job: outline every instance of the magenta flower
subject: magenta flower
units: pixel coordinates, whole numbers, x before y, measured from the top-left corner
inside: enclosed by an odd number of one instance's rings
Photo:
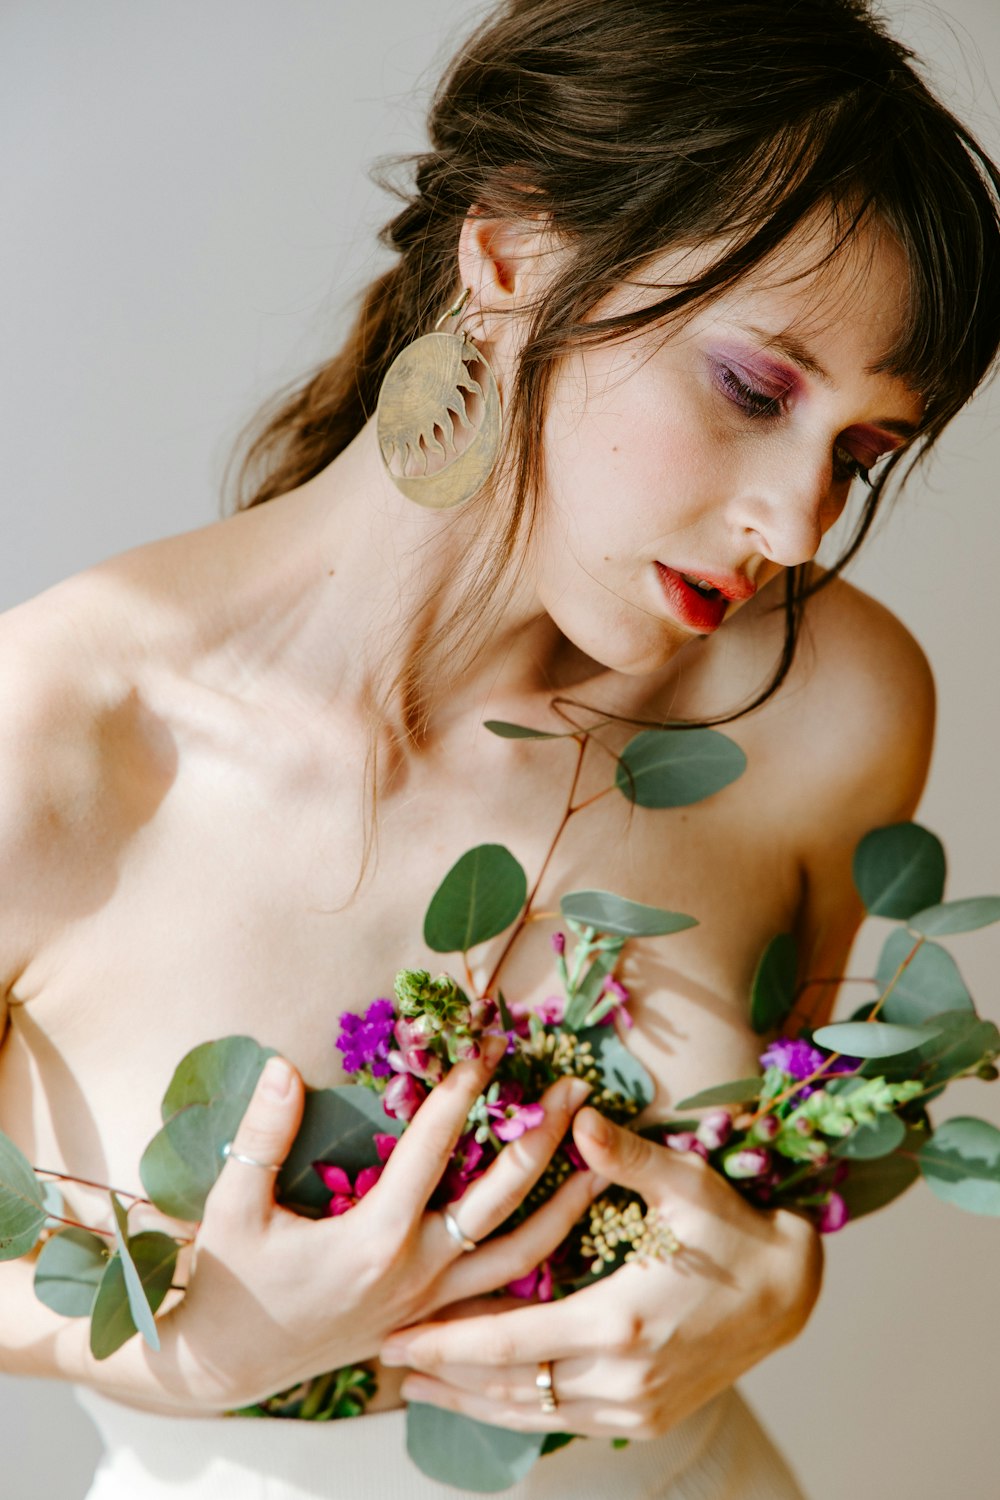
[[[771,1170],[771,1155],[764,1147],[750,1147],[733,1152],[723,1161],[723,1169],[726,1175],[735,1180],[751,1179],[763,1176]]]
[[[340,1017],[339,1033],[334,1046],[344,1054],[343,1067],[347,1074],[358,1073],[370,1066],[372,1077],[388,1077],[391,1071],[387,1054],[391,1045],[395,1013],[392,1001],[381,997],[370,1005],[363,1016],[347,1012]]]
[[[611,1025],[618,1017],[627,1028],[632,1028],[633,1020],[626,1007],[630,999],[629,990],[619,981],[610,975],[604,981],[601,994],[604,1000],[610,999],[614,1001],[614,1005],[601,1020],[600,1025]]]
[[[838,1231],[849,1221],[849,1211],[846,1203],[842,1196],[835,1191],[831,1191],[826,1202],[821,1208],[818,1219],[818,1228],[821,1233],[830,1233]]]
[[[711,1111],[704,1116],[698,1125],[696,1132],[697,1138],[708,1151],[718,1150],[727,1143],[732,1131],[732,1120],[727,1110],[719,1108]]]
[[[681,1131],[679,1132],[668,1132],[664,1138],[664,1144],[670,1149],[684,1153],[693,1153],[707,1160],[709,1155],[705,1145],[693,1131]]]
[[[514,1296],[525,1300],[533,1298],[540,1302],[552,1301],[553,1285],[553,1277],[551,1263],[547,1260],[526,1275],[507,1283],[505,1289]]]
[[[389,1080],[382,1097],[384,1110],[390,1116],[406,1121],[411,1120],[427,1096],[427,1088],[410,1073],[397,1073]]]
[[[513,1140],[541,1124],[544,1119],[544,1107],[539,1103],[522,1104],[523,1090],[518,1083],[505,1083],[500,1085],[495,1099],[491,1102],[487,1099],[486,1108],[494,1134],[503,1141]]]
[[[456,1201],[464,1194],[468,1185],[485,1171],[490,1161],[484,1161],[484,1147],[476,1140],[474,1131],[461,1136],[431,1200],[431,1208],[440,1208]]]
[[[312,1166],[332,1195],[326,1210],[327,1216],[340,1216],[355,1206],[377,1182],[384,1169],[383,1165],[368,1167],[359,1171],[353,1184],[343,1168],[322,1162],[314,1162]]]

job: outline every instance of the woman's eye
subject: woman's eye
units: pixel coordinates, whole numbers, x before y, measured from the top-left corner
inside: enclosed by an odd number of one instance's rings
[[[750,384],[728,365],[718,365],[717,370],[717,379],[725,395],[747,415],[753,417],[772,417],[782,414],[786,390],[765,390]]]
[[[833,478],[835,483],[847,483],[857,478],[867,485],[871,486],[870,469],[846,449],[835,443],[833,451]]]

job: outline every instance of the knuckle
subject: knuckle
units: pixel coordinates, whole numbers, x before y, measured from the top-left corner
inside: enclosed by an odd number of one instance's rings
[[[608,1330],[608,1342],[611,1348],[623,1355],[634,1355],[646,1352],[647,1338],[646,1322],[642,1314],[634,1310],[627,1310],[613,1315]]]

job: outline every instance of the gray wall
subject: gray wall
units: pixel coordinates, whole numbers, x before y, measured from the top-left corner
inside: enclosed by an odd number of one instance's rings
[[[212,520],[227,446],[255,403],[336,343],[344,301],[368,273],[373,228],[389,210],[363,173],[373,156],[418,142],[422,107],[412,91],[429,85],[472,10],[466,0],[382,0],[364,7],[339,0],[89,0],[4,0],[0,7],[0,133],[4,157],[0,284],[4,544],[0,559],[0,606],[6,607],[113,551]],[[995,1224],[944,1208],[921,1184],[900,1204],[828,1241],[827,1288],[807,1332],[744,1381],[745,1390],[798,1467],[813,1500],[897,1490],[917,1500],[959,1492],[973,1500],[996,1494],[994,1440],[1000,1360],[986,1311],[994,1306],[987,1262],[1000,1243]],[[925,645],[939,680],[942,716],[938,755],[921,817],[946,838],[954,895],[1000,888],[999,819],[992,779],[998,742],[995,581],[1000,565],[993,497],[1000,461],[997,396],[987,392],[953,427],[937,461],[870,546],[853,577],[898,612]],[[0,1378],[0,1496],[8,1500],[51,1494],[70,1500],[83,1494],[98,1451],[89,1426],[61,1387]],[[948,16],[897,0],[888,7],[898,30],[933,60],[936,83],[997,151],[1000,111],[987,80],[1000,78],[1000,18],[996,0],[949,0]],[[961,938],[955,950],[982,1010],[1000,1020],[992,974],[1000,947],[996,933]],[[982,1113],[1000,1124],[1000,1089],[969,1083],[954,1091],[947,1113]],[[875,938],[863,936],[854,970],[863,973]]]

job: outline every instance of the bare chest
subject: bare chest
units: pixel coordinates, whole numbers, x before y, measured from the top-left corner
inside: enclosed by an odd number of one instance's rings
[[[238,755],[184,748],[156,797],[132,799],[146,810],[120,837],[96,840],[91,890],[24,975],[15,994],[10,1033],[0,1055],[0,1120],[37,1164],[137,1190],[141,1149],[159,1126],[159,1103],[177,1060],[194,1045],[226,1034],[249,1034],[290,1058],[314,1088],[344,1081],[334,1043],[338,1017],[390,992],[396,970],[407,965],[464,974],[461,956],[432,953],[423,942],[423,917],[431,895],[455,860],[476,843],[504,843],[524,867],[530,888],[542,870],[560,824],[572,771],[572,745],[535,744],[509,756],[473,737],[466,754],[421,769],[382,803],[370,804],[362,754],[268,754],[266,740]],[[762,944],[793,921],[798,891],[795,857],[762,827],[757,791],[748,776],[703,804],[671,812],[633,809],[615,792],[572,817],[553,851],[533,905],[539,919],[526,924],[504,962],[501,979],[506,996],[535,1004],[558,989],[549,942],[562,893],[595,887],[696,916],[698,928],[632,945],[622,963],[637,1022],[630,1041],[658,1079],[660,1108],[705,1084],[745,1073],[757,1049],[746,1019],[746,989]],[[501,935],[469,955],[478,983],[492,971],[506,940]],[[612,762],[599,756],[588,768],[581,791],[591,796],[611,780]]]

